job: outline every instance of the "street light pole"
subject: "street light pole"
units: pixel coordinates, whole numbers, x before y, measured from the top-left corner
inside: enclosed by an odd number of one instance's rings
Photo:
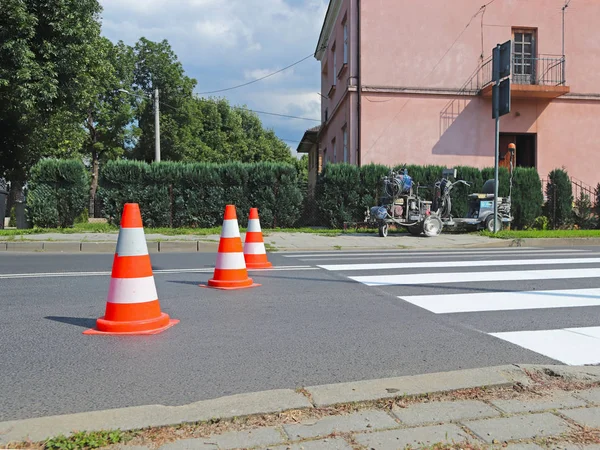
[[[154,92],[154,99],[155,121],[155,161],[159,163],[161,159],[160,148],[160,131],[159,108],[159,91],[157,87]]]
[[[154,103],[155,125],[155,162],[161,162],[160,139],[160,130],[159,107],[159,92],[157,87],[154,91]],[[152,98],[152,96],[146,95],[143,96],[138,94],[132,93],[125,89],[121,88],[117,92],[122,92],[130,95],[142,98]]]

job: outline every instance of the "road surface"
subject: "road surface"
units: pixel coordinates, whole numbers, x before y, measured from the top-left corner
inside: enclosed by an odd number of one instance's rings
[[[181,322],[161,334],[150,336],[92,336],[82,335],[104,311],[113,255],[25,254],[3,253],[0,260],[0,344],[3,370],[0,385],[0,421],[148,404],[178,405],[237,393],[517,363],[600,364],[600,247],[571,249],[538,249],[520,248],[442,251],[394,251],[269,254],[276,270],[248,272],[261,286],[232,292],[197,287],[211,278],[215,254],[152,254],[154,274],[162,310]]]

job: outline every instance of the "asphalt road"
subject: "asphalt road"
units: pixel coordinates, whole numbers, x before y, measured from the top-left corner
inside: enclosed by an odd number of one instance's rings
[[[562,363],[562,353],[555,355],[533,345],[548,339],[547,335],[521,337],[520,332],[536,330],[543,333],[575,327],[573,334],[591,339],[600,323],[600,293],[581,289],[600,288],[600,247],[569,249],[511,249],[434,252],[393,251],[269,254],[277,270],[249,271],[260,287],[235,291],[222,291],[197,287],[211,278],[215,254],[152,254],[155,279],[162,310],[181,322],[163,333],[151,336],[92,336],[82,335],[104,311],[113,255],[21,254],[3,253],[0,257],[0,347],[2,351],[2,376],[0,380],[0,420],[7,420],[148,404],[178,405],[237,393],[461,369],[513,363]],[[556,348],[565,351],[576,345],[575,353],[593,364],[598,351],[560,335],[551,337]],[[537,296],[500,298],[496,292],[512,291],[573,290],[540,295],[540,304],[528,305]],[[417,268],[369,266],[373,264],[408,264],[419,263]],[[514,281],[530,270],[534,279]],[[386,275],[378,280],[369,277]],[[354,267],[332,267],[342,264]]]

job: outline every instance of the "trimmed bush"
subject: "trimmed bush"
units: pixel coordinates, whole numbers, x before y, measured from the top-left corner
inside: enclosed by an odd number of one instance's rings
[[[28,184],[28,191],[27,202],[29,219],[35,227],[47,228],[66,227],[72,227],[76,219],[86,209],[89,196],[89,178],[85,167],[80,160],[43,159],[31,168],[31,174]]]
[[[565,168],[553,170],[548,176],[548,182],[546,188],[546,193],[547,201],[544,208],[545,214],[550,220],[553,228],[563,228],[571,225],[573,221],[573,198],[571,181]]]
[[[98,194],[103,201],[105,214],[111,223],[119,224],[124,202],[135,202],[140,204],[144,225],[148,227],[213,227],[222,225],[225,204],[235,204],[239,225],[245,228],[250,207],[258,207],[262,225],[266,228],[278,226],[283,227],[293,226],[298,219],[302,202],[302,195],[298,181],[296,168],[292,165],[266,162],[250,164],[234,163],[223,164],[201,163],[188,164],[176,162],[147,163],[132,161],[110,161],[102,168]]]
[[[581,192],[579,198],[575,202],[575,207],[573,213],[574,221],[576,226],[580,229],[587,230],[595,228],[597,224],[593,206],[592,202],[588,194]]]
[[[321,224],[332,227],[341,227],[344,222],[363,222],[366,209],[378,205],[383,195],[382,177],[389,174],[390,168],[385,166],[371,164],[358,168],[344,164],[330,164],[325,166],[317,181],[315,204],[321,219]],[[543,199],[541,181],[535,169],[518,168],[514,171],[512,196],[513,214],[515,221],[513,226],[520,228],[530,225],[540,215]],[[485,181],[494,178],[494,168],[479,169],[465,166],[457,166],[457,178],[469,182],[472,186],[456,185],[451,192],[452,202],[452,213],[454,217],[465,217],[468,211],[468,194],[480,192]],[[435,183],[441,179],[443,166],[396,165],[393,170],[399,172],[406,168],[414,183],[414,190],[425,200],[433,200]],[[506,168],[499,168],[499,195],[505,197],[509,195],[510,187],[510,174]]]
[[[341,228],[344,222],[348,222],[359,221],[356,219],[365,213],[362,207],[360,195],[361,185],[360,172],[357,166],[346,164],[335,164],[327,163],[323,169],[321,175],[318,180],[315,192],[315,196],[317,203],[318,214],[324,225],[335,228]],[[373,185],[371,189],[377,189]]]
[[[513,173],[513,186],[511,202],[511,208],[514,219],[512,227],[518,229],[523,229],[532,226],[537,218],[541,216],[543,204],[543,197],[541,180],[537,172],[534,168],[528,168],[516,167]]]

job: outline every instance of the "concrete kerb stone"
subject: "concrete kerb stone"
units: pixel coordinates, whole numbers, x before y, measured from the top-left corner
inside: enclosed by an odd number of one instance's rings
[[[307,387],[306,391],[310,394],[313,402],[317,407],[330,406],[335,404],[388,399],[405,395],[414,396],[444,392],[485,386],[490,387],[503,387],[510,386],[517,382],[524,384],[529,384],[531,380],[516,366],[507,365],[487,368],[473,369],[384,379],[353,382]]]
[[[504,387],[519,383],[527,386],[532,382],[523,369],[516,366],[499,366],[493,367],[394,378],[333,385],[315,386],[305,389],[311,396],[312,404],[306,396],[289,389],[240,394],[178,406],[152,405],[36,418],[4,422],[0,422],[0,445],[27,440],[37,442],[62,434],[67,435],[76,431],[92,431],[116,429],[129,430],[175,425],[183,423],[205,422],[214,419],[224,420],[253,415],[279,413],[285,411],[364,401],[374,401],[386,398],[397,398],[406,394],[415,396],[453,391],[467,388]],[[595,373],[600,367],[579,367],[569,366],[567,371],[571,379],[589,381],[590,372]],[[472,426],[483,432],[495,419],[465,422],[462,418],[461,424]],[[530,370],[554,373],[565,366],[525,366]],[[379,420],[374,420],[371,429],[383,428]],[[557,424],[568,424],[556,415],[547,415],[558,420]],[[541,413],[532,416],[547,417]],[[553,428],[563,429],[562,425]],[[337,417],[338,422],[344,417]]]
[[[288,389],[269,391],[236,395],[179,406],[152,405],[92,412],[35,418],[16,421],[0,422],[0,444],[30,439],[37,442],[60,434],[69,435],[75,431],[91,431],[117,429],[127,430],[174,425],[182,423],[207,421],[213,419],[221,419],[260,414],[269,414],[287,410],[311,408],[312,405],[305,396]]]

